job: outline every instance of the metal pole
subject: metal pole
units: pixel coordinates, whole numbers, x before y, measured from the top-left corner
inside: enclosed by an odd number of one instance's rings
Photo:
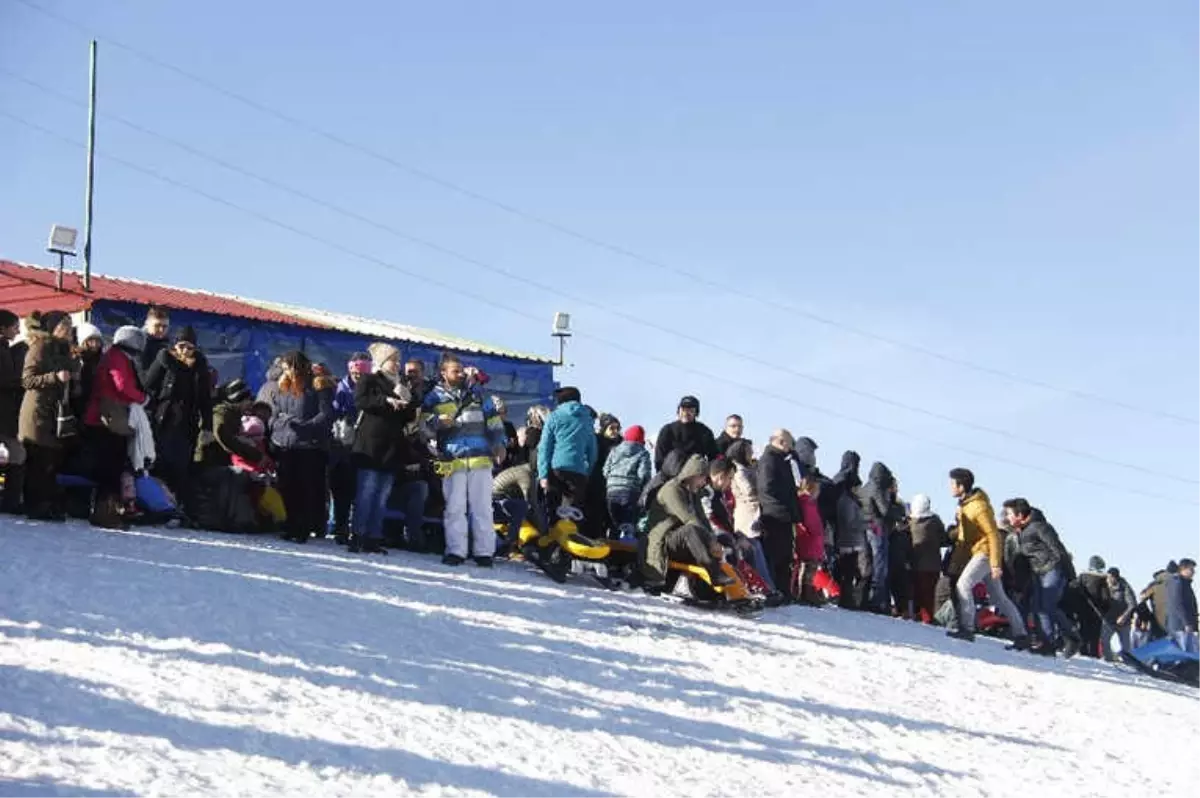
[[[65,257],[64,253],[60,252],[58,254],[58,268],[56,278],[56,290],[61,292],[63,289],[64,273],[64,261]]]
[[[89,95],[87,152],[87,177],[85,195],[84,243],[83,256],[83,290],[91,291],[91,254],[93,210],[95,131],[96,81],[97,41],[92,40],[90,44]]]

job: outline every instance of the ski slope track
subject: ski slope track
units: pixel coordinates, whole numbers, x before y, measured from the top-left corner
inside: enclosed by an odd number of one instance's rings
[[[1199,780],[1197,698],[1193,692],[1096,661],[1052,661],[1005,652],[999,642],[958,643],[936,629],[833,609],[783,608],[753,619],[690,608],[632,593],[612,593],[581,581],[559,586],[521,564],[451,569],[428,555],[350,556],[324,540],[301,547],[271,539],[153,530],[121,532],[0,520],[0,795],[351,795],[781,795],[820,790],[823,795],[957,796],[1189,794]]]

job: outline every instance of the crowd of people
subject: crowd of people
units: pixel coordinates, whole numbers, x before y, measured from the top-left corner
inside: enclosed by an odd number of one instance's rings
[[[902,501],[895,473],[884,463],[871,464],[864,482],[860,455],[848,450],[830,475],[818,468],[817,442],[778,428],[760,451],[745,437],[742,417],[730,415],[719,437],[701,421],[699,399],[687,395],[650,446],[643,426],[624,427],[615,415],[595,413],[573,386],[557,389],[552,406],[532,406],[519,428],[508,417],[503,399],[486,394],[487,376],[446,352],[433,372],[389,343],[378,342],[349,358],[344,378],[297,350],[275,359],[257,396],[238,378],[220,386],[190,326],[172,331],[168,312],[153,307],[142,327],[119,327],[108,342],[98,328],[52,311],[24,319],[0,309],[0,451],[4,480],[0,511],[49,522],[79,515],[104,528],[162,521],[230,532],[275,532],[298,545],[330,534],[353,553],[378,554],[396,546],[440,553],[446,565],[491,567],[496,556],[538,556],[519,542],[523,524],[544,531],[567,519],[587,538],[624,540],[639,552],[628,582],[656,594],[667,586],[671,561],[700,567],[715,588],[743,577],[772,605],[837,603],[843,608],[944,625],[956,640],[972,641],[978,629],[1006,627],[1011,649],[1042,654],[1109,656],[1155,638],[1171,637],[1185,650],[1195,651],[1197,615],[1192,559],[1173,561],[1140,593],[1096,556],[1082,573],[1044,512],[1019,496],[1002,502],[1002,517],[970,470],[956,467],[947,474],[955,517],[942,520],[924,493]]]

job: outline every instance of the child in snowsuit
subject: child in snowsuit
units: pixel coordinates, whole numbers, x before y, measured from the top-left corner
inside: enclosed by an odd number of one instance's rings
[[[634,538],[636,529],[639,497],[651,478],[651,456],[645,445],[644,428],[635,425],[626,430],[623,442],[611,451],[604,465],[603,474],[607,488],[607,505],[614,530],[619,538]]]

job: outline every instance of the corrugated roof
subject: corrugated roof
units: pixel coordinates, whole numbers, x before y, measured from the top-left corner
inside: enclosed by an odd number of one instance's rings
[[[504,349],[469,339],[451,336],[436,331],[385,321],[368,319],[356,316],[255,299],[247,299],[246,301],[266,309],[298,317],[322,326],[375,338],[390,340],[400,340],[463,352],[494,355],[548,364],[556,362],[546,356]]]
[[[81,273],[65,270],[63,291],[55,289],[56,269],[52,268],[0,260],[0,306],[23,316],[35,310],[77,312],[90,309],[93,302],[102,300],[147,305],[243,318],[258,321],[348,332],[374,338],[404,341],[469,353],[485,354],[547,364],[555,362],[545,356],[508,350],[491,345],[406,325],[266,301],[167,286],[130,279],[93,274],[90,293],[83,290]]]

